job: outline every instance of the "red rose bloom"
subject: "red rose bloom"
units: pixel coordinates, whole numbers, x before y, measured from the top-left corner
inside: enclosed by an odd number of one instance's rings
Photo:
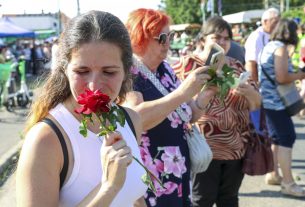
[[[305,55],[302,59],[302,60],[305,64]]]
[[[105,112],[109,112],[110,110],[109,104],[110,100],[109,96],[105,94],[104,94],[98,90],[92,91],[86,88],[85,93],[80,94],[77,99],[78,104],[82,105],[82,107],[78,109],[75,109],[75,112],[79,114],[84,114],[88,115],[92,113],[96,113],[99,114]]]

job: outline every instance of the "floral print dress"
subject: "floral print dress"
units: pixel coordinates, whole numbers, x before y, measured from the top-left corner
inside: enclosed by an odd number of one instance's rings
[[[189,150],[184,135],[187,128],[187,123],[183,122],[175,110],[173,111],[157,126],[143,133],[142,136],[140,150],[143,161],[147,168],[156,176],[160,179],[165,187],[164,190],[157,182],[153,182],[156,188],[156,193],[152,192],[148,190],[145,196],[147,206],[166,207],[186,207],[191,206],[189,197],[190,191],[190,175],[189,168],[190,170]],[[144,101],[149,101],[158,99],[164,96],[155,87],[145,75],[140,72],[137,68],[133,67],[132,72],[136,77],[134,81],[134,90],[139,92],[143,95]],[[180,82],[174,73],[172,68],[166,62],[162,62],[159,66],[155,75],[166,89],[170,92],[174,90],[179,86]],[[188,115],[190,120],[192,112],[190,107],[185,103],[180,106]]]

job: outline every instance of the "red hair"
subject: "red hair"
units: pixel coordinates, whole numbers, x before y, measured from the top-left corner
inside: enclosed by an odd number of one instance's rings
[[[140,56],[144,54],[147,48],[150,39],[159,35],[163,27],[164,27],[170,23],[170,17],[161,11],[150,9],[141,8],[131,12],[126,23],[126,26],[130,36],[132,48],[134,53]]]

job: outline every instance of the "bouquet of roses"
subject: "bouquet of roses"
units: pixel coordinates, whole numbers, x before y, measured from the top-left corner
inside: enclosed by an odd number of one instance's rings
[[[125,124],[125,117],[124,113],[118,106],[114,105],[110,106],[110,98],[108,95],[104,94],[98,90],[93,91],[86,89],[84,93],[80,94],[77,99],[78,104],[80,104],[82,108],[75,109],[75,112],[82,115],[82,120],[79,128],[79,132],[85,137],[87,137],[88,131],[88,121],[93,124],[93,114],[97,117],[100,123],[100,131],[96,136],[104,136],[111,132],[115,131],[117,128],[117,123],[119,123],[122,128]],[[142,177],[143,182],[148,185],[150,189],[154,192],[156,192],[156,190],[151,179],[155,179],[164,189],[164,187],[160,180],[151,173],[137,158],[133,156],[133,159],[145,169],[146,173]]]

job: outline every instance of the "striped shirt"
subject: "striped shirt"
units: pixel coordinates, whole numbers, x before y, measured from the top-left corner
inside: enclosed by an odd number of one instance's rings
[[[211,100],[207,111],[197,122],[201,131],[204,135],[213,153],[213,160],[234,160],[241,159],[245,152],[245,142],[249,135],[249,106],[247,100],[243,97],[234,95],[231,90],[228,95],[225,97],[224,102],[217,97],[215,97]],[[182,72],[184,69],[188,70],[192,68],[200,66],[202,62],[198,62],[196,57],[187,56],[173,68],[177,71],[178,78],[180,74],[183,76],[190,71]],[[245,71],[242,64],[234,59],[226,56],[226,63],[229,67],[234,68],[234,72],[236,76]]]

